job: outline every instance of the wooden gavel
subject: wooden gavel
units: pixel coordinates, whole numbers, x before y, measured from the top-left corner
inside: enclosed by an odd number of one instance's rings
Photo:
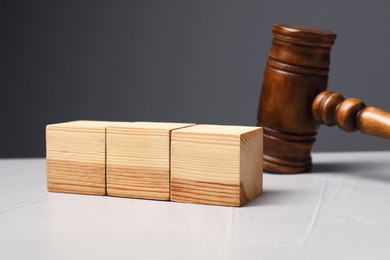
[[[367,107],[362,100],[354,98],[345,99],[341,94],[326,91],[327,87],[331,48],[336,38],[336,34],[329,31],[299,26],[275,24],[272,29],[273,40],[264,74],[262,89],[259,103],[258,118],[258,125],[264,127],[264,154],[263,163],[266,170],[279,173],[298,173],[310,171],[312,165],[311,158],[311,150],[316,138],[317,130],[320,124],[331,126],[337,124],[343,131],[352,132],[358,130],[365,134],[390,139],[390,113],[384,111],[374,107]]]

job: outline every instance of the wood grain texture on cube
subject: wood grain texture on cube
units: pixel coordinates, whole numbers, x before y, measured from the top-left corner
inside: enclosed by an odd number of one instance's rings
[[[46,130],[47,183],[48,191],[101,195],[106,195],[106,185],[105,174],[106,166],[105,162],[106,158],[106,126],[114,124],[121,124],[121,122],[91,121],[74,121],[70,122],[47,125]]]
[[[168,123],[138,122],[134,122],[126,126],[110,127],[107,130],[107,191],[108,195],[112,196],[164,200],[169,200],[170,196],[170,134],[172,130],[193,125],[194,124]]]
[[[228,126],[212,125],[199,125],[191,127],[172,131],[171,153],[171,201],[233,206],[240,206],[257,197],[262,191],[262,128],[254,127]]]

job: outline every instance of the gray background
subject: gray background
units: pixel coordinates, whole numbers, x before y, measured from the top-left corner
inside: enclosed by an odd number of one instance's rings
[[[1,1],[0,6],[0,25],[1,33],[0,64],[1,68],[0,81],[1,144],[0,157],[26,157],[45,156],[45,124],[80,119],[114,120],[129,121],[139,120],[150,121],[167,121],[248,125],[255,125],[263,71],[271,42],[271,27],[273,23],[291,23],[328,29],[337,32],[338,36],[332,55],[329,89],[340,92],[347,97],[356,96],[368,103],[390,111],[388,88],[390,71],[390,1],[337,1],[328,1],[76,1]],[[389,150],[390,143],[385,141],[357,133],[347,135],[335,127],[331,128],[322,126],[314,150],[321,151],[358,150]]]

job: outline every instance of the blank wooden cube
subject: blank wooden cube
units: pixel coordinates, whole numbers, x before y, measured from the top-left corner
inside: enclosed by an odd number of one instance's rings
[[[170,142],[171,130],[190,126],[194,124],[166,123],[136,122],[131,124],[111,127],[107,128],[107,191],[108,195],[113,196],[162,200],[169,200],[170,196]]]
[[[73,121],[69,122],[47,125],[46,130],[47,164],[47,186],[49,191],[99,195],[106,195],[106,126],[119,123],[121,122],[87,121]]]
[[[240,206],[246,203],[260,195],[262,191],[262,168],[263,134],[262,128],[258,127],[228,126],[216,125],[197,125],[191,127],[172,131],[171,154],[171,201],[234,206]]]

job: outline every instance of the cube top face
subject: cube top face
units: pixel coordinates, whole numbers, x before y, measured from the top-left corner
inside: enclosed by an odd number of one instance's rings
[[[107,191],[108,195],[124,197],[152,199],[165,200],[169,200],[170,194],[170,150],[171,130],[190,126],[193,124],[163,123],[139,122],[126,125],[107,127]]]
[[[193,127],[176,130],[172,132],[171,155],[171,200],[173,201],[232,206],[240,206],[258,196],[262,191],[262,128],[254,127],[202,125],[198,125]]]
[[[115,122],[103,121],[83,120],[76,120],[78,121],[73,121],[61,123],[59,123],[47,125],[47,129],[67,129],[71,128],[80,129],[103,129],[103,130],[107,127],[111,125],[117,125],[130,124],[126,122]]]
[[[187,128],[187,127],[195,125],[196,124],[190,123],[179,123],[159,122],[135,122],[133,123],[132,123],[131,127],[136,128],[150,129],[163,130],[171,131],[176,129]]]
[[[222,125],[214,125],[204,124],[200,124],[189,128],[178,129],[180,130],[175,131],[175,134],[184,133],[197,134],[195,133],[202,134],[206,134],[210,135],[213,134],[220,135],[224,135],[239,136],[246,133],[259,130],[261,128],[259,127],[242,126]]]

